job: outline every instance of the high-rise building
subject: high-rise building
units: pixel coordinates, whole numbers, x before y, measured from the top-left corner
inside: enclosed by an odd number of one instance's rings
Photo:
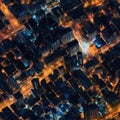
[[[32,82],[31,80],[33,87],[33,88],[37,90],[38,89],[40,89],[40,85],[39,80],[38,78],[34,78],[33,80],[32,78]]]
[[[84,87],[87,91],[92,85],[92,83],[89,78],[85,75],[83,71],[79,70],[75,71],[74,70],[73,74],[76,79],[80,81],[80,82]]]
[[[77,55],[78,63],[79,61],[80,65],[83,65],[83,59],[82,52],[78,52]]]
[[[91,105],[84,105],[83,109],[84,107],[84,120],[97,120],[98,116],[99,116],[98,113],[99,112],[98,109],[97,105],[93,104],[89,104]]]
[[[73,41],[67,44],[67,50],[70,56],[72,56],[78,53],[76,52],[79,52],[79,45],[77,40],[73,40]]]

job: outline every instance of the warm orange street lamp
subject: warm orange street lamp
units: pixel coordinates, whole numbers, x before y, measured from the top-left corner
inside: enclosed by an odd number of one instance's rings
[[[102,4],[106,1],[104,0],[87,0],[84,5],[84,7],[92,6],[90,7],[95,6],[99,6],[104,5]]]

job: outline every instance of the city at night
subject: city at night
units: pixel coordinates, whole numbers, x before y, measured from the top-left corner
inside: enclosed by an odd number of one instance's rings
[[[0,0],[0,120],[120,120],[120,0]]]

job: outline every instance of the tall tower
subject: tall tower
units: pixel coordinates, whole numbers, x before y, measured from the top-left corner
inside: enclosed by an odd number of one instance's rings
[[[33,80],[31,81],[34,89],[36,90],[40,89],[40,85],[39,80],[38,78],[33,78],[35,79],[31,79]]]

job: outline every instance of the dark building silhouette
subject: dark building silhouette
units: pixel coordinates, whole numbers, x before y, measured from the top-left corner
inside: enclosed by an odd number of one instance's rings
[[[83,57],[82,52],[78,52],[77,55],[78,62],[81,64],[79,65],[83,65]]]
[[[90,80],[81,70],[76,70],[78,71],[74,71],[73,74],[76,79],[80,81],[80,82],[84,87],[85,89],[89,89],[92,85],[91,81]]]
[[[88,105],[84,105],[84,120],[97,120],[98,116],[98,106],[97,108],[96,104],[92,104]]]
[[[31,81],[34,89],[36,89],[36,90],[40,88],[40,86],[39,79],[37,78],[33,78],[35,79],[31,79],[33,80]]]
[[[21,108],[24,107],[24,99],[22,93],[19,91],[13,95],[16,99],[17,100],[16,105]]]

